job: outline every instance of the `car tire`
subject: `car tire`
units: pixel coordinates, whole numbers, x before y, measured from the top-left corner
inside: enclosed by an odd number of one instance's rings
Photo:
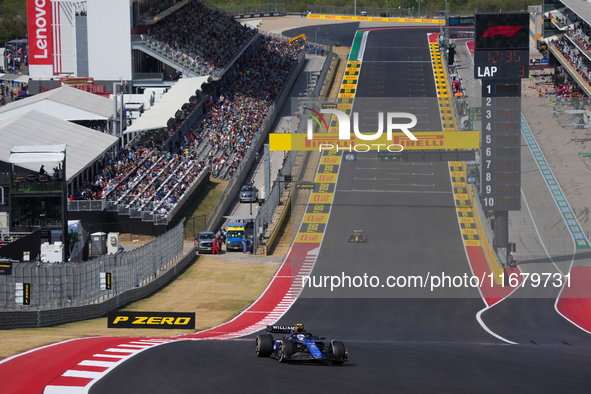
[[[333,340],[331,346],[332,344],[332,351],[335,358],[332,362],[333,364],[340,365],[344,363],[344,359],[346,358],[346,349],[343,342],[339,341]]]
[[[289,361],[289,357],[294,354],[295,351],[293,342],[288,340],[282,340],[279,345],[278,354],[278,361],[281,363],[285,363]]]
[[[273,348],[273,337],[270,335],[258,335],[255,341],[255,350],[257,357],[268,357],[272,354]]]

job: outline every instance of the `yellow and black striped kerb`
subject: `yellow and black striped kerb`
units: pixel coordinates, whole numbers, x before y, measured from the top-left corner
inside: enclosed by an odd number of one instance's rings
[[[296,242],[311,243],[321,243],[327,223],[332,202],[334,198],[335,189],[342,157],[340,152],[329,152],[325,151],[322,156],[319,167],[314,180],[314,190],[310,196],[309,203],[302,224],[296,237]],[[351,114],[361,63],[360,61],[348,61],[340,88],[339,96],[337,100],[336,107],[350,116]],[[329,132],[338,133],[338,123],[336,117],[332,117],[329,126]],[[332,107],[334,104],[323,104],[324,108]]]
[[[454,198],[456,205],[457,213],[464,242],[466,246],[479,246],[481,245],[476,224],[474,218],[471,201],[468,195],[469,191],[467,187],[465,174],[461,162],[449,162],[450,173],[453,187]]]
[[[452,108],[451,95],[447,81],[447,75],[444,63],[441,58],[441,54],[439,48],[439,43],[435,42],[430,42],[430,50],[432,63],[435,79],[438,100],[439,102],[441,116],[443,127],[443,131],[453,131],[457,130],[455,123],[455,119]]]
[[[356,90],[358,81],[361,62],[357,60],[353,61],[349,60],[347,64],[342,82],[339,93],[339,98],[354,98]]]

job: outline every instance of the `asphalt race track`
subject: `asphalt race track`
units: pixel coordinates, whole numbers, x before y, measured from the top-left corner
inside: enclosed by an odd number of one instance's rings
[[[504,392],[525,392],[548,393],[583,392],[590,382],[588,371],[588,348],[573,348],[565,346],[523,346],[464,343],[416,342],[397,342],[362,340],[351,340],[346,343],[353,361],[340,366],[295,363],[285,365],[271,359],[259,359],[255,358],[253,341],[236,340],[219,342],[204,341],[175,343],[142,352],[110,373],[91,388],[90,393],[144,393],[159,393],[300,392],[386,393],[465,392],[493,393]]]
[[[283,324],[303,323],[314,334],[344,341],[352,359],[342,367],[323,364],[280,364],[274,360],[255,358],[253,337],[228,341],[181,341],[151,348],[126,361],[92,386],[90,394],[104,393],[289,392],[485,392],[588,392],[591,382],[588,366],[591,359],[591,337],[561,318],[553,309],[554,298],[510,298],[482,313],[489,330],[520,344],[510,345],[487,332],[475,317],[486,306],[476,288],[392,288],[379,286],[374,288],[305,288],[300,298],[278,323]],[[372,153],[359,155],[357,162],[344,163],[341,167],[331,214],[313,276],[350,275],[366,274],[384,279],[390,275],[458,275],[471,274],[458,224],[447,163],[383,163]],[[435,89],[426,32],[439,29],[394,29],[371,32],[362,65],[356,97],[372,97],[380,91],[389,97],[435,97]],[[441,130],[437,107],[428,106],[420,117],[425,130]],[[346,235],[354,228],[366,229],[370,240],[365,244],[347,244]],[[331,25],[331,37],[352,37],[353,31],[336,30]],[[346,24],[345,29],[356,28],[357,24]],[[305,34],[313,37],[314,28]]]
[[[539,287],[526,286],[517,290],[511,297],[483,313],[482,318],[489,328],[509,340],[522,344],[557,344],[570,346],[579,345],[588,346],[591,336],[568,322],[554,310],[554,303],[560,289],[553,286]],[[589,258],[589,251],[582,250],[574,255],[572,240],[563,233],[567,232],[560,225],[544,226],[539,230],[548,250],[549,256],[541,256],[542,248],[538,245],[532,249],[534,256],[521,264],[522,271],[531,273],[536,272],[545,273],[568,272],[571,261],[574,257],[581,259]],[[560,213],[554,208],[555,204],[550,193],[534,193],[545,188],[544,181],[535,164],[529,149],[522,149],[522,174],[529,174],[524,179],[522,187],[536,221],[543,223],[561,224]],[[532,218],[527,218],[527,227],[533,228]],[[521,214],[526,217],[527,207],[523,207]]]

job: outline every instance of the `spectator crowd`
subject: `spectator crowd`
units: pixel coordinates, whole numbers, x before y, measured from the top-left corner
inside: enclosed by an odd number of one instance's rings
[[[238,61],[228,73],[229,81],[223,86],[198,92],[180,109],[169,123],[165,134],[127,148],[121,148],[117,157],[106,161],[92,180],[86,180],[69,200],[104,200],[142,211],[164,216],[169,214],[195,182],[203,169],[209,168],[213,176],[225,179],[232,177],[245,157],[280,91],[292,71],[303,48],[299,45],[291,45],[286,41],[262,36],[259,46],[250,58]],[[161,24],[156,31],[172,45],[199,50],[219,67],[223,67],[248,39],[253,32],[232,19],[204,7],[201,2],[191,1],[181,9],[181,22],[177,21],[180,14],[174,14],[172,21]],[[191,127],[181,127],[191,114],[200,107],[204,111],[201,121]]]
[[[591,70],[589,68],[589,59],[585,57],[577,47],[571,43],[565,35],[559,40],[553,41],[552,44],[555,48],[559,50],[560,52],[572,66],[579,75],[585,80],[589,83],[591,74]]]
[[[181,0],[169,0],[165,1],[161,0],[144,0],[139,3],[139,11],[142,19],[149,19],[154,17],[179,2]]]
[[[218,11],[207,8],[202,2],[191,0],[189,3],[170,16],[166,18],[147,31],[147,35],[165,47],[182,54],[187,55],[196,62],[202,62],[212,70],[219,71],[240,51],[256,31],[237,22],[232,18],[226,16]]]
[[[549,16],[556,25],[564,29],[565,33],[560,39],[550,42],[565,58],[572,66],[575,70],[587,83],[591,83],[591,65],[590,38],[591,28],[581,19],[574,13],[566,8],[563,13],[555,12],[554,15],[550,12]],[[565,76],[565,81],[556,81],[562,86],[556,86],[557,90],[562,97],[573,96],[582,96],[582,93],[576,84],[568,86],[566,82],[570,78]]]

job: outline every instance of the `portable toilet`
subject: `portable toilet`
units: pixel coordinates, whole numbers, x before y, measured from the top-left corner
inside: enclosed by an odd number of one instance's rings
[[[96,232],[91,234],[91,254],[94,255],[102,255],[106,254],[106,233],[102,232]]]

